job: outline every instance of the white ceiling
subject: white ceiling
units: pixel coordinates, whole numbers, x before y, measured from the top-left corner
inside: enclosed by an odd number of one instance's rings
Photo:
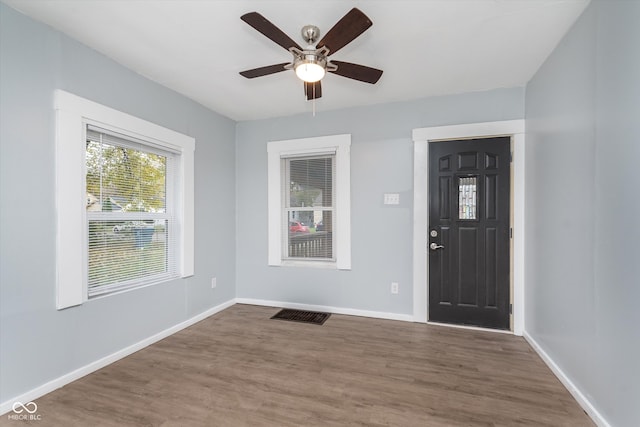
[[[432,96],[525,85],[588,4],[589,0],[284,0],[276,1],[256,0],[1,0],[32,18],[44,22],[112,58],[123,65],[228,117],[239,121],[290,115],[312,111],[312,102],[305,101],[302,83],[291,70],[250,80],[238,75],[239,71],[289,61],[292,57],[289,53],[240,20],[242,14],[256,10],[303,46],[300,30],[303,25],[314,24],[325,34],[351,7],[359,7],[373,22],[373,27],[330,58],[384,69],[384,74],[375,86],[330,74],[323,79],[323,97],[316,101],[315,108],[318,112],[342,108],[407,100]]]

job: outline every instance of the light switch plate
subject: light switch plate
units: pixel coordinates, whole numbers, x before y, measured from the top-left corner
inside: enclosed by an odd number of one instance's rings
[[[387,205],[398,205],[400,200],[400,195],[397,193],[385,193],[384,196],[384,204]]]

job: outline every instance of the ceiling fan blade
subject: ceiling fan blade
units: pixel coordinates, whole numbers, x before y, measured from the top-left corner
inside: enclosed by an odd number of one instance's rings
[[[383,73],[383,71],[381,70],[357,64],[339,61],[331,61],[331,64],[337,65],[337,70],[331,72],[338,75],[367,83],[374,84],[378,81]]]
[[[303,49],[298,44],[272,23],[265,18],[260,14],[256,12],[251,12],[241,16],[241,19],[268,38],[287,50],[291,47],[295,47],[301,50]]]
[[[280,72],[285,70],[285,66],[290,63],[281,63],[248,70],[240,72],[241,75],[245,77],[250,79],[263,76]]]
[[[310,83],[304,82],[304,87],[305,91],[306,99],[309,100],[320,98],[322,95],[321,81],[316,81],[318,82]]]
[[[372,21],[362,12],[358,8],[353,8],[329,30],[326,34],[318,43],[316,48],[327,47],[329,50],[329,55],[333,54],[356,38],[370,27],[372,26]]]

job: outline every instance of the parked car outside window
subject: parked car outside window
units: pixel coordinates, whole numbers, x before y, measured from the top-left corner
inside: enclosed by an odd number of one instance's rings
[[[291,221],[289,224],[289,231],[293,233],[302,232],[309,232],[309,228],[304,223],[297,221]]]

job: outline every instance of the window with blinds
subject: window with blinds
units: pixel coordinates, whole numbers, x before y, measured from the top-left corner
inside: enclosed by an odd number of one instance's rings
[[[325,155],[282,158],[283,184],[283,191],[282,198],[284,202],[283,219],[283,248],[283,259],[305,259],[334,260],[334,244],[333,240],[335,201],[334,183],[335,169],[335,153]]]
[[[306,267],[345,270],[351,270],[350,157],[351,135],[342,134],[291,140],[273,141],[267,142],[268,238],[268,265],[276,267]]]
[[[87,283],[89,297],[145,285],[177,277],[177,251],[174,184],[176,161],[180,154],[157,146],[149,142],[88,125],[86,133],[86,206],[88,251],[87,256]]]

